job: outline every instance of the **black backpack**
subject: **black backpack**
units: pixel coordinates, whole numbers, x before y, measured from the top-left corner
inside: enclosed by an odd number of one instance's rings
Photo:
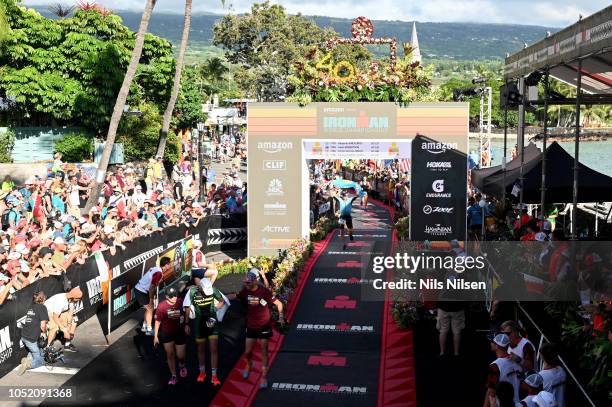
[[[16,212],[12,209],[10,209],[2,214],[1,221],[1,226],[3,231],[4,231],[8,230],[9,226],[9,217],[11,212]]]

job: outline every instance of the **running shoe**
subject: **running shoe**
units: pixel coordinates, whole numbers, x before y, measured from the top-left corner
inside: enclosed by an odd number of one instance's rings
[[[261,389],[267,389],[268,387],[268,382],[266,378],[262,378],[259,387]]]
[[[206,373],[204,372],[200,372],[197,378],[197,382],[199,382],[201,383],[205,381],[206,377]]]
[[[177,384],[177,377],[173,375],[170,379],[168,383],[168,385],[172,385],[173,386]]]
[[[186,378],[188,374],[188,371],[186,367],[184,366],[180,368],[180,372],[179,373],[181,378]]]
[[[217,376],[218,375],[212,375],[211,380],[212,385],[215,386],[219,386],[221,383]]]
[[[242,376],[245,380],[249,378],[250,372],[249,370],[243,370],[242,372]]]
[[[64,347],[64,351],[73,352],[77,352],[77,351],[76,347],[72,344],[70,344]]]

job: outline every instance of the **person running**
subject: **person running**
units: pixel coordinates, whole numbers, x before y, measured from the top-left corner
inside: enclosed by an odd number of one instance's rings
[[[281,301],[277,299],[270,290],[260,285],[260,270],[253,268],[246,275],[244,282],[244,287],[239,293],[229,296],[230,299],[238,298],[246,305],[247,309],[245,356],[247,361],[246,369],[242,373],[244,380],[248,379],[253,365],[253,352],[256,342],[260,342],[262,354],[262,375],[259,387],[262,389],[268,388],[267,376],[268,368],[268,340],[273,336],[271,314],[269,308],[270,304],[274,304],[278,311],[278,319],[281,324],[285,323],[283,312],[283,305]]]
[[[344,240],[344,229],[346,228],[348,232],[350,240],[353,241],[353,232],[352,209],[353,200],[357,199],[357,196],[351,197],[349,198],[346,192],[342,191],[339,197],[338,196],[334,197],[337,199],[339,205],[338,207],[340,216],[339,216],[342,227],[340,237],[343,243],[343,250],[347,249],[346,248],[346,244]]]
[[[210,280],[206,278],[202,278],[199,285],[190,288],[183,302],[183,306],[186,314],[195,319],[194,324],[194,335],[198,350],[199,372],[197,382],[204,382],[206,378],[205,365],[205,350],[206,342],[208,339],[211,363],[211,382],[215,387],[221,384],[217,376],[218,360],[218,343],[219,331],[216,311],[224,306],[224,298],[220,291],[212,286]],[[185,332],[188,336],[191,331],[187,317],[184,326]]]
[[[142,330],[147,336],[154,336],[153,326],[152,323],[153,317],[154,303],[157,293],[157,286],[162,281],[163,273],[170,270],[172,267],[171,259],[168,257],[162,257],[159,262],[159,266],[151,267],[141,278],[135,286],[136,297],[137,303],[145,309],[144,320]]]
[[[366,208],[367,209],[368,202],[369,192],[371,188],[370,182],[368,181],[367,176],[363,176],[362,180],[360,182],[360,186],[362,190],[361,195],[361,204],[362,208]]]
[[[166,300],[159,304],[155,313],[154,346],[156,347],[161,343],[166,354],[167,362],[171,375],[168,385],[177,385],[176,364],[176,357],[178,360],[180,377],[183,378],[187,377],[187,370],[185,366],[186,338],[184,330],[182,325],[184,321],[184,315],[182,307],[182,301],[178,296],[178,289],[171,287],[165,291]]]

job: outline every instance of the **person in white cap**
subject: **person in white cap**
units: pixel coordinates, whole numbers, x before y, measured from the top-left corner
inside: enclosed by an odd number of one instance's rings
[[[193,239],[193,244],[192,276],[196,285],[198,285],[200,280],[205,277],[209,279],[213,285],[218,275],[218,271],[214,264],[207,262],[206,257],[202,251],[202,241]]]
[[[512,359],[521,366],[524,372],[528,372],[533,371],[534,367],[535,353],[535,347],[529,340],[521,336],[516,322],[511,320],[503,322],[500,328],[502,333],[507,334],[510,342],[508,352]]]
[[[514,387],[514,402],[519,403],[519,390],[520,384],[519,375],[523,369],[514,361],[510,357],[508,353],[508,349],[510,341],[507,335],[499,332],[491,341],[491,348],[495,353],[497,358],[489,365],[487,381],[487,392],[484,403],[484,407],[497,407],[490,401],[495,399],[497,384],[503,381],[508,382]]]
[[[66,351],[76,352],[76,349],[71,342],[74,338],[77,326],[76,309],[76,303],[82,299],[83,294],[80,288],[76,287],[66,293],[58,293],[47,299],[44,303],[48,311],[49,320],[48,327],[48,345],[52,345],[56,337],[57,333],[62,332],[65,340],[64,349]]]
[[[225,301],[220,291],[213,287],[212,283],[206,278],[202,278],[198,286],[192,286],[187,293],[183,302],[183,306],[185,311],[185,315],[190,315],[193,306],[194,320],[194,334],[198,349],[199,374],[197,378],[197,382],[204,382],[206,378],[205,357],[206,343],[208,340],[211,360],[211,382],[215,387],[221,384],[217,376],[218,360],[218,346],[219,328],[217,318],[216,311],[224,306]],[[191,331],[189,324],[189,318],[185,318],[185,332],[188,336]]]
[[[556,349],[553,344],[547,343],[541,346],[539,351],[541,359],[543,360],[543,368],[539,373],[543,379],[543,390],[553,394],[557,407],[565,407],[565,393],[566,373],[560,363]]]
[[[534,406],[539,407],[560,407],[553,394],[549,392],[545,391],[541,391],[535,396],[533,400],[534,402]]]
[[[543,379],[541,375],[535,373],[526,377],[523,383],[527,393],[527,395],[521,402],[521,406],[526,407],[536,407],[535,403],[533,400],[538,393],[543,390]]]

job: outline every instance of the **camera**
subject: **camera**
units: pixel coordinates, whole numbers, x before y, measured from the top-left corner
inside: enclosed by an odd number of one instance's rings
[[[56,349],[52,346],[46,346],[42,351],[43,353],[43,357],[46,363],[51,364],[55,364],[58,360],[65,364],[64,360],[63,349],[59,348],[60,349]]]

